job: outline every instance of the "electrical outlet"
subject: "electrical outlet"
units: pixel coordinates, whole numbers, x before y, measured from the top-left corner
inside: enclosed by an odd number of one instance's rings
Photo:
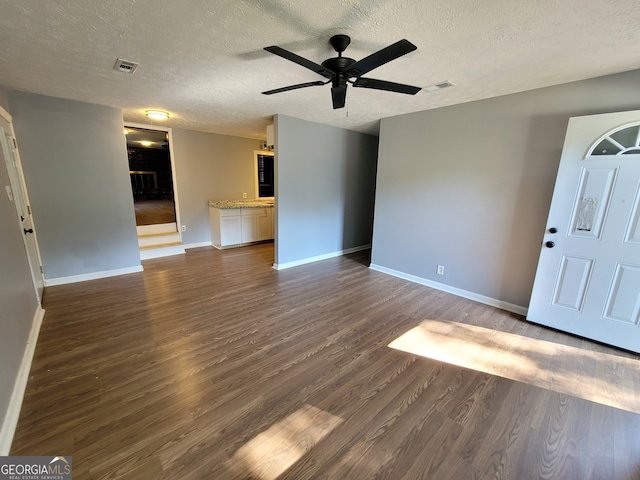
[[[444,275],[444,266],[442,265],[438,265],[437,268],[437,272],[435,272],[439,275]]]
[[[243,199],[246,199],[247,198],[247,194],[245,191],[243,194]]]
[[[187,230],[187,226],[186,225],[182,225],[181,227],[181,231],[184,232]]]

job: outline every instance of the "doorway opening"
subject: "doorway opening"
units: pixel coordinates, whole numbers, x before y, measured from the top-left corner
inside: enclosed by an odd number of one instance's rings
[[[152,225],[176,223],[176,216],[173,189],[173,183],[170,152],[167,132],[147,129],[128,127],[126,131],[127,147],[131,184],[135,209],[136,223],[137,227]]]
[[[181,246],[182,242],[179,227],[179,212],[174,185],[175,172],[170,141],[171,135],[170,129],[136,124],[125,124],[125,133],[132,193],[134,205],[139,247],[144,250]],[[147,253],[146,258],[151,258]]]

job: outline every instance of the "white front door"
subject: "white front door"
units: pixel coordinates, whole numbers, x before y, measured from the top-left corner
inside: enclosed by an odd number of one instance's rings
[[[527,317],[530,321],[640,353],[640,111],[570,118],[568,126]]]
[[[32,217],[22,171],[17,150],[17,145],[14,137],[0,127],[0,156],[4,157],[11,185],[7,194],[12,196],[17,212],[19,219],[19,227],[23,236],[32,277],[39,301],[41,302],[44,288],[44,281]]]

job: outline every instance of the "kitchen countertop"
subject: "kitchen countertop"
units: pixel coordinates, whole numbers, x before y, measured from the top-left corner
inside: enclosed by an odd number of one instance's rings
[[[209,200],[208,203],[210,207],[221,209],[246,208],[253,208],[274,207],[274,200],[258,200]]]

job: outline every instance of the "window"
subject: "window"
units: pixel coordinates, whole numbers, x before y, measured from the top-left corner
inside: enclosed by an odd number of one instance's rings
[[[588,151],[587,156],[616,155],[640,154],[640,122],[635,122],[632,124],[623,126],[613,130],[598,139]]]
[[[274,154],[270,152],[258,151],[254,151],[254,159],[256,182],[256,198],[273,198],[275,195],[275,184],[274,161]]]

